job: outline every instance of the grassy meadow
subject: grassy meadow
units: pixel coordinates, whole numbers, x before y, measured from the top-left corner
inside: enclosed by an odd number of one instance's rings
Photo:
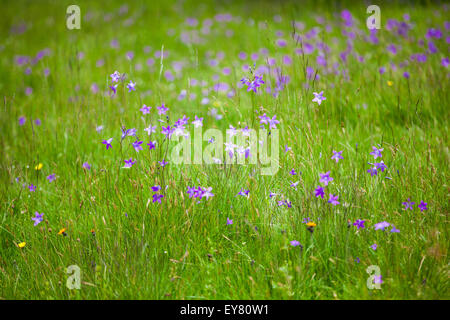
[[[0,12],[0,151],[0,299],[449,299],[449,143],[448,139],[450,6],[444,2],[379,2],[381,22],[379,30],[369,30],[366,24],[368,3],[361,1],[277,1],[129,1],[17,1],[2,1]],[[219,143],[225,150],[211,163],[177,163],[170,157],[177,142],[168,137],[192,137],[199,130],[217,129],[224,134],[223,141],[203,136],[202,149]],[[260,174],[264,165],[246,145],[225,145],[225,134],[229,128],[239,136],[249,127],[270,140],[276,131],[280,141],[269,149],[279,155],[274,174]],[[80,7],[80,29],[68,29],[66,8],[74,3]],[[69,289],[67,267],[79,266],[81,288]],[[233,158],[246,155],[246,164],[230,163]],[[372,265],[380,271],[374,275],[366,269]]]

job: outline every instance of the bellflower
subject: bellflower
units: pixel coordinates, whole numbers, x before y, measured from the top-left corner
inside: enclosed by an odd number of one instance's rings
[[[428,204],[423,201],[421,201],[419,205],[418,206],[418,207],[421,211],[428,210],[427,205]]]
[[[339,196],[338,195],[334,196],[334,195],[330,193],[329,196],[329,198],[328,203],[332,203],[331,204],[336,206],[337,205],[341,203],[337,201]]]
[[[381,152],[385,149],[381,148],[379,149],[374,146],[372,146],[373,150],[373,151],[369,154],[374,156],[374,159],[377,159],[379,156],[381,159],[382,155]]]
[[[134,162],[132,158],[128,159],[130,160],[124,160],[125,163],[124,168],[131,168],[136,162],[135,160]]]
[[[328,185],[328,183],[334,180],[329,174],[330,174],[330,171],[327,172],[322,174],[320,174],[320,180],[318,180],[326,186]]]
[[[402,206],[403,205],[405,206],[404,210],[409,210],[407,209],[413,210],[413,205],[414,207],[415,202],[411,202],[409,197],[408,200],[406,202],[402,202]]]
[[[112,148],[111,141],[112,143],[113,138],[111,138],[107,140],[103,140],[102,143],[103,144],[107,145],[106,146],[106,150],[109,150],[107,149]]]
[[[319,106],[320,104],[321,106],[322,101],[326,100],[326,97],[323,97],[323,91],[322,91],[319,93],[313,92],[314,96],[314,99],[312,99],[312,102],[317,102]]]
[[[336,163],[340,160],[338,159],[343,159],[342,155],[343,151],[338,151],[340,152],[334,151],[333,152],[333,157],[332,155],[331,159],[336,161]]]
[[[44,213],[39,214],[38,212],[35,212],[35,217],[30,218],[34,221],[34,226],[36,226],[41,222],[43,221],[43,217]]]
[[[315,196],[317,197],[321,196],[320,197],[324,198],[325,192],[324,194],[324,189],[320,186],[318,186],[315,190]]]
[[[135,89],[136,83],[134,83],[130,80],[129,84],[127,84],[127,88],[129,89],[129,92],[137,90]]]
[[[143,142],[144,141],[136,141],[132,143],[133,148],[137,151],[135,152],[140,152],[138,151],[143,150],[142,146],[141,146]]]

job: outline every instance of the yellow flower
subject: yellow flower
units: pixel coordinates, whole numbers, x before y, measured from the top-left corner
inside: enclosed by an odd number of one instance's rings
[[[58,235],[64,234],[66,230],[66,228],[62,228],[58,233]]]
[[[35,170],[41,170],[43,166],[42,162],[41,164],[40,162],[39,164],[35,166]]]
[[[387,82],[388,86],[392,86],[393,84],[393,82],[389,80]]]
[[[25,247],[26,243],[27,242],[22,242],[18,244],[18,247],[21,248]]]
[[[306,226],[309,227],[315,227],[316,225],[317,224],[313,222],[310,222],[306,223]]]

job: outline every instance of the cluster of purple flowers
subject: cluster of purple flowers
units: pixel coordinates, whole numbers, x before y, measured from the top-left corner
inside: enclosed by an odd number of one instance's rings
[[[251,192],[247,189],[245,189],[241,188],[241,190],[237,193],[236,197],[238,195],[245,197],[248,197],[249,196],[249,192]]]
[[[287,208],[291,208],[292,206],[292,202],[287,199],[284,195],[280,195],[280,197],[281,199],[277,201],[277,205],[280,207],[282,206],[286,206]],[[269,198],[278,197],[278,194],[271,192],[269,194]]]
[[[110,75],[111,79],[112,85],[109,86],[113,94],[113,95],[117,93],[117,88],[119,84],[119,82],[124,82],[125,78],[126,78],[125,74],[121,75],[118,71],[116,71]],[[135,85],[136,87],[136,83],[133,83],[130,79],[130,81],[126,86],[129,91],[128,92],[134,91],[136,90]]]
[[[154,193],[152,197],[153,199],[153,203],[157,202],[161,203],[161,199],[165,196],[162,194],[158,193],[161,189],[162,188],[158,185],[154,185],[156,186],[152,186],[151,188]]]
[[[278,201],[278,206],[287,206],[285,207],[290,208],[292,207],[292,203],[293,202],[289,201],[289,199],[283,199]]]
[[[263,115],[259,116],[260,120],[261,128],[265,128],[266,123],[267,124],[269,125],[269,129],[276,129],[276,125],[280,123],[279,120],[276,119],[277,116],[275,115],[271,118],[264,113]]]
[[[371,176],[377,175],[379,171],[384,172],[385,169],[387,169],[387,167],[384,163],[384,161],[380,161],[382,162],[374,163],[369,163],[371,162],[367,163],[373,166],[366,171],[371,174]],[[369,154],[372,155],[374,158],[375,159],[383,157],[381,152],[385,149],[381,148],[378,148],[374,146],[372,146],[373,151]]]
[[[384,172],[384,171],[387,167],[384,163],[382,160],[381,162],[377,163],[367,163],[373,166],[366,171],[371,174],[371,176],[377,175],[378,173],[378,171]]]
[[[187,192],[189,194],[189,198],[198,198],[200,201],[202,198],[206,198],[206,200],[207,200],[215,194],[211,193],[212,189],[212,187],[206,187],[206,188],[198,186],[199,187],[189,187],[188,185]]]
[[[384,231],[386,227],[392,226],[392,229],[389,231],[392,233],[399,233],[400,231],[399,229],[395,228],[395,226],[385,221],[381,222],[380,222],[374,225],[374,229],[376,230],[380,230]]]
[[[334,180],[330,175],[330,171],[329,171],[325,173],[320,173],[319,176],[320,177],[319,182],[323,184],[323,187],[319,185],[315,190],[315,191],[314,195],[317,197],[321,197],[323,200],[325,193],[323,188],[329,185],[328,184]],[[335,206],[341,203],[338,200],[339,196],[338,195],[334,195],[330,192],[328,202],[329,203]],[[338,151],[340,152],[333,151],[333,155],[331,158],[337,162],[341,159],[343,159],[342,154],[343,151]]]
[[[403,207],[404,205],[404,210],[413,210],[413,208],[415,204],[415,202],[412,202],[409,197],[408,200],[404,202],[402,202]],[[422,212],[426,210],[428,210],[427,203],[423,201],[422,200],[418,206],[418,207]]]

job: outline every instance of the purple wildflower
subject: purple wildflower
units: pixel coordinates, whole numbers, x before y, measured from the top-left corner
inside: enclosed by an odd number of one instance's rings
[[[428,204],[423,201],[421,201],[419,205],[418,206],[418,207],[421,211],[428,210],[427,205]]]
[[[249,195],[249,190],[244,190],[246,189],[241,188],[241,190],[239,191],[237,195],[240,195],[245,197]]]
[[[163,167],[164,167],[169,163],[167,162],[163,159],[162,161],[158,161],[158,162],[162,168]]]
[[[408,200],[406,202],[402,202],[402,206],[403,205],[405,206],[404,210],[409,210],[407,209],[413,210],[413,205],[414,207],[415,202],[411,202],[409,197]]]
[[[135,152],[140,152],[138,151],[143,150],[142,146],[141,146],[143,142],[144,141],[136,141],[132,143],[133,148],[137,151]]]
[[[172,135],[175,130],[175,128],[171,128],[169,125],[166,127],[162,127],[162,134],[166,135],[168,139],[170,139]]]
[[[203,125],[203,118],[198,118],[195,114],[195,120],[191,122],[193,123],[191,124],[194,124],[195,128],[202,127]]]
[[[390,44],[387,46],[387,50],[394,55],[397,53],[397,48],[394,44]]]
[[[381,170],[383,173],[384,171],[387,167],[382,160],[380,163],[374,163],[374,167],[375,166],[377,170]]]
[[[318,186],[315,190],[315,196],[317,197],[321,196],[320,197],[324,198],[325,192],[324,194],[324,189],[320,186]]]
[[[53,174],[50,174],[50,175],[46,177],[49,182],[53,182],[56,178],[56,176],[53,172]]]
[[[379,157],[381,158],[382,156],[381,152],[385,149],[381,148],[379,149],[374,146],[372,146],[373,150],[373,151],[369,154],[374,156],[374,160],[375,159]]]
[[[158,127],[150,125],[149,126],[149,127],[144,129],[144,131],[146,131],[150,137],[151,133],[155,133],[156,132],[156,128]]]
[[[430,39],[431,38],[435,38],[440,39],[442,37],[442,33],[440,29],[431,28],[427,30],[426,37],[426,38]]]
[[[374,283],[377,284],[381,284],[383,283],[382,279],[382,275],[377,276],[376,274],[374,277]]]
[[[156,141],[149,141],[149,143],[147,145],[149,146],[149,150],[155,149],[156,145]]]
[[[290,241],[291,246],[296,247],[297,246],[301,246],[301,243],[300,242],[296,240],[291,240],[293,241]]]
[[[117,91],[116,90],[118,85],[116,84],[117,85],[109,86],[109,87],[113,92],[113,94],[116,94]]]
[[[265,112],[262,116],[259,116],[260,120],[260,124],[268,124],[268,122],[270,119],[271,118],[267,116]]]
[[[328,203],[332,203],[331,204],[336,206],[337,205],[341,203],[337,201],[339,196],[338,195],[334,196],[334,195],[330,193],[329,196],[329,198]]]
[[[358,219],[352,224],[357,227],[357,229],[363,228],[362,229],[366,227],[364,226],[365,220],[362,220]]]
[[[165,106],[163,102],[162,105],[158,107],[157,106],[158,112],[159,115],[164,115],[169,109],[166,107]]]
[[[111,138],[107,140],[103,140],[102,143],[103,144],[107,145],[106,146],[106,150],[109,150],[107,149],[112,148],[111,141],[112,143],[113,138]]]
[[[322,174],[320,174],[320,183],[323,183],[326,187],[328,184],[328,183],[334,180],[329,174],[330,174],[330,171],[327,172]]]
[[[381,229],[382,231],[389,226],[390,226],[390,223],[389,223],[385,221],[378,223],[374,225],[375,230],[377,230]]]
[[[271,118],[273,119],[269,119],[269,125],[270,129],[276,129],[276,125],[280,123],[278,122],[280,121],[276,120],[276,115],[275,115]]]
[[[151,188],[153,192],[157,192],[162,189],[161,188],[159,185],[158,185],[154,186],[151,187]]]
[[[203,188],[199,187],[200,192],[199,194],[199,198],[201,199],[205,197],[207,200],[211,197],[215,195],[211,193],[212,187]]]
[[[36,216],[31,218],[34,222],[34,226],[36,226],[41,222],[43,221],[43,217],[44,213],[39,214],[36,210],[35,215]]]
[[[152,197],[153,199],[153,203],[157,202],[161,203],[161,199],[165,196],[164,195],[155,193],[155,195],[154,193]]]
[[[373,168],[370,168],[366,171],[371,174],[371,176],[377,175],[378,172],[376,167],[371,167]]]
[[[338,159],[343,159],[342,155],[343,151],[338,151],[340,152],[334,151],[333,152],[333,157],[332,155],[331,159],[336,161],[336,163],[340,160]]]
[[[136,134],[136,130],[135,128],[129,129],[125,129],[125,127],[123,127],[122,130],[122,134],[121,139],[123,140],[125,137],[130,136],[135,136]]]
[[[188,193],[190,198],[194,197],[197,198],[202,199],[204,196],[207,200],[211,197],[215,195],[211,193],[212,189],[212,187],[203,188],[199,186],[200,187],[194,188],[196,187],[188,187],[187,193]]]
[[[137,90],[135,89],[136,83],[134,83],[130,80],[129,84],[127,84],[127,88],[129,89],[129,92]]]
[[[124,168],[131,168],[136,162],[135,160],[134,162],[132,158],[128,159],[130,160],[124,160],[125,163]]]
[[[114,72],[114,73],[110,75],[112,82],[114,83],[119,81],[121,77],[119,72],[117,71]]]
[[[241,80],[242,84],[247,85],[247,91],[254,91],[255,93],[257,92],[257,88],[261,86],[261,84],[265,84],[264,83],[262,75],[255,75],[253,80],[250,80],[246,78],[242,78]]]
[[[444,66],[446,68],[449,66],[450,62],[449,63],[449,59],[447,56],[446,58],[442,58],[441,62],[442,66]]]
[[[312,102],[317,102],[319,106],[322,102],[322,101],[326,100],[326,97],[323,97],[323,91],[322,91],[319,93],[313,92],[314,95],[314,99],[312,99]]]
[[[151,107],[147,106],[144,104],[142,108],[140,108],[140,112],[141,111],[143,115],[148,114],[150,113]]]
[[[312,220],[308,217],[307,217],[303,219],[302,223],[306,224],[307,223],[311,221]]]

